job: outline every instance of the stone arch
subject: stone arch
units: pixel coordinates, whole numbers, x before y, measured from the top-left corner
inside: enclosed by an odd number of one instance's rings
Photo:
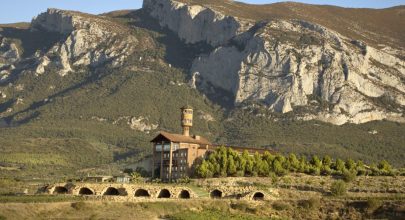
[[[190,193],[188,190],[182,190],[179,195],[178,197],[182,199],[190,199],[191,198]]]
[[[265,196],[264,193],[260,192],[255,192],[253,195],[252,199],[255,200],[264,200]]]
[[[210,197],[215,199],[220,198],[224,197],[223,196],[223,195],[222,191],[221,191],[217,189],[216,189],[212,191],[211,190]]]
[[[62,186],[56,186],[53,191],[53,194],[66,194],[68,193],[68,189],[66,187]]]
[[[141,189],[137,189],[135,192],[135,197],[150,197],[150,196],[149,192],[145,189],[139,188]]]
[[[119,196],[120,194],[118,189],[114,187],[109,187],[104,191],[103,195],[108,196]]]
[[[159,198],[170,198],[171,196],[171,194],[169,190],[167,189],[163,189],[159,192],[158,197]]]
[[[80,187],[79,194],[80,195],[94,195],[94,190],[89,189],[91,188],[86,187],[82,187],[81,189]]]

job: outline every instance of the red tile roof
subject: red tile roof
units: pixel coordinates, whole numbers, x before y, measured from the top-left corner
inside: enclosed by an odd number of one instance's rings
[[[179,134],[174,134],[162,131],[161,130],[160,134],[155,137],[151,142],[158,142],[162,139],[166,139],[172,142],[191,143],[196,144],[207,145],[211,145],[211,143],[206,139],[202,137],[198,140],[190,136],[186,136]]]

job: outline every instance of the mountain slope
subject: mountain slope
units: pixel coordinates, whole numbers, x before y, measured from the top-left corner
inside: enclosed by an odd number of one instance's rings
[[[383,9],[343,8],[334,6],[318,5],[314,5],[291,2],[287,2],[264,5],[253,5],[227,0],[218,1],[212,0],[177,0],[191,5],[202,5],[220,12],[224,14],[254,21],[259,21],[273,19],[296,19],[318,24],[335,31],[347,37],[363,41],[370,45],[375,47],[387,45],[393,48],[404,49],[405,45],[405,30],[401,27],[405,26],[404,15],[405,17],[405,6],[400,6],[391,8]]]
[[[179,118],[179,108],[187,102],[195,108],[195,122],[191,132],[207,137],[215,143],[223,143],[246,146],[264,146],[284,152],[295,152],[307,155],[315,154],[362,159],[369,163],[385,159],[398,166],[404,166],[405,125],[401,123],[382,121],[371,122],[358,125],[348,123],[340,126],[313,120],[306,121],[299,118],[300,114],[317,114],[328,109],[332,105],[319,94],[303,98],[312,99],[314,110],[292,106],[293,110],[283,114],[270,108],[268,103],[247,99],[235,106],[235,94],[227,89],[226,82],[232,82],[226,73],[243,64],[249,70],[240,75],[246,77],[263,77],[257,69],[263,60],[256,54],[267,53],[274,38],[279,38],[279,45],[285,47],[289,46],[290,52],[284,54],[292,62],[296,56],[294,49],[300,53],[317,51],[319,41],[326,41],[330,44],[329,51],[342,56],[363,58],[356,44],[348,46],[347,51],[354,54],[345,55],[332,38],[341,34],[315,26],[308,26],[303,41],[311,43],[309,47],[300,45],[301,35],[294,30],[280,30],[279,24],[302,26],[311,24],[289,20],[280,20],[260,22],[231,17],[199,7],[191,13],[198,17],[193,21],[202,22],[217,19],[216,23],[206,24],[209,28],[217,31],[229,30],[222,34],[208,32],[191,22],[180,31],[175,29],[180,23],[165,24],[147,8],[133,11],[118,11],[96,16],[77,12],[51,9],[37,17],[30,25],[0,26],[0,143],[2,155],[0,159],[0,176],[16,176],[16,171],[7,168],[17,168],[18,176],[58,176],[86,174],[95,170],[105,174],[137,161],[150,153],[150,139],[160,130],[180,133]],[[390,99],[367,101],[389,113],[401,113]],[[234,59],[235,54],[250,62],[241,62],[237,65],[218,65],[211,68],[204,63]],[[205,69],[224,75],[223,79],[201,80]],[[342,67],[336,63],[329,68],[331,78],[336,71],[339,80],[343,79]],[[172,22],[190,12],[184,10],[184,14],[172,13]],[[268,74],[273,73],[272,67],[265,64],[262,68]],[[381,54],[381,50],[368,48],[370,55]],[[377,72],[383,67],[368,63]],[[386,74],[396,75],[395,71],[388,68]],[[192,75],[198,68],[201,76]],[[325,50],[316,55],[324,57]],[[324,35],[318,30],[326,30]],[[348,64],[348,69],[356,68]],[[289,85],[287,81],[279,85]],[[223,87],[217,88],[215,82]],[[342,44],[347,44],[345,37]],[[316,69],[315,62],[311,68]],[[397,91],[393,89],[394,98]],[[399,81],[397,89],[402,85]],[[253,48],[249,44],[258,46]]]
[[[164,26],[177,33],[180,38],[190,44],[202,42],[207,43],[216,48],[209,54],[204,54],[194,60],[191,70],[201,91],[208,94],[218,88],[230,93],[235,105],[242,105],[254,102],[266,105],[272,111],[286,113],[294,110],[297,118],[306,120],[315,119],[340,125],[348,122],[357,123],[385,119],[404,122],[403,114],[405,103],[405,62],[400,58],[400,54],[390,54],[375,48],[357,39],[350,38],[318,24],[296,19],[292,20],[277,15],[271,20],[254,23],[249,19],[222,14],[216,10],[219,6],[215,4],[214,9],[196,5],[187,5],[178,1],[164,0],[146,0],[143,7]],[[249,6],[241,5],[240,10],[249,10]],[[304,109],[303,113],[298,114],[297,108]],[[232,2],[218,1],[232,6]],[[323,102],[329,103],[327,108],[323,107]],[[225,11],[232,15],[237,13]],[[292,4],[289,8],[296,7]]]

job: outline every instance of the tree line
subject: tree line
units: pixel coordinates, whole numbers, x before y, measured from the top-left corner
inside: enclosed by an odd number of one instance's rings
[[[377,164],[373,164],[369,166],[364,164],[361,160],[355,161],[351,159],[344,160],[340,159],[333,160],[330,156],[325,156],[321,158],[314,154],[309,160],[306,156],[298,156],[292,153],[287,156],[279,154],[272,154],[267,151],[263,154],[255,153],[252,157],[246,150],[241,154],[231,148],[221,147],[212,152],[197,165],[195,171],[195,176],[202,178],[236,176],[240,177],[247,176],[261,176],[266,177],[275,175],[280,176],[284,176],[290,172],[303,173],[314,175],[340,175],[349,181],[359,175],[394,175],[395,173],[392,167],[388,162],[384,160]]]

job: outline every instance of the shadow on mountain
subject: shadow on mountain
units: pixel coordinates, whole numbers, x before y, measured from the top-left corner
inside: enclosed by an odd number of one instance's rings
[[[140,9],[126,14],[117,16],[116,18],[126,19],[130,20],[129,25],[145,29],[159,33],[160,36],[157,39],[158,42],[163,45],[166,49],[165,57],[165,61],[170,64],[174,67],[182,69],[189,73],[193,60],[201,54],[206,54],[211,52],[215,48],[205,43],[187,44],[177,36],[177,34],[167,28],[163,28],[159,25],[158,21],[149,15],[146,10]]]
[[[206,43],[188,44],[178,37],[176,33],[166,28],[162,28],[156,19],[150,16],[146,10],[140,9],[124,14],[111,17],[122,19],[129,20],[129,25],[139,28],[141,28],[158,33],[157,41],[163,46],[165,47],[165,61],[173,66],[173,67],[181,69],[185,72],[188,79],[191,79],[191,67],[194,60],[202,55],[211,53],[215,48]],[[234,107],[233,103],[234,95],[229,92],[215,88],[211,86],[210,91],[205,91],[205,89],[199,89],[199,91],[206,95],[212,102],[228,110],[232,109]]]
[[[28,28],[22,28],[4,27],[0,28],[0,34],[5,37],[18,40],[21,45],[20,45],[23,49],[23,55],[22,53],[23,58],[29,57],[35,54],[37,50],[46,51],[50,49],[54,45],[58,42],[67,37],[55,32],[50,33],[46,31],[32,31]]]
[[[23,110],[16,112],[13,114],[4,118],[5,121],[12,126],[16,126],[21,125],[27,123],[36,118],[40,115],[36,110],[49,103],[54,99],[58,97],[61,97],[75,90],[83,87],[95,82],[103,80],[106,77],[114,73],[105,68],[100,68],[96,70],[89,71],[92,73],[87,76],[84,80],[71,86],[52,95],[47,98],[47,100],[44,100],[33,102],[30,106]],[[15,118],[22,114],[28,114],[28,116],[16,120]],[[98,71],[99,69],[105,70],[104,72]]]

